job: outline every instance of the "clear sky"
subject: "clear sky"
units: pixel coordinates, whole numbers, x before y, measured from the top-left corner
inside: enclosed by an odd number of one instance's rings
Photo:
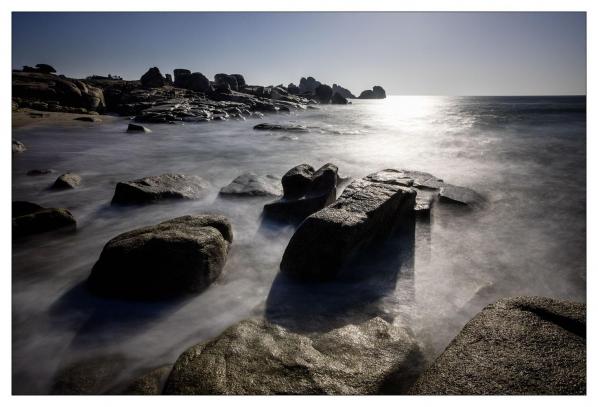
[[[357,93],[379,83],[391,94],[454,95],[529,95],[586,94],[586,13],[440,13],[12,13],[12,68],[41,63],[51,64],[62,74],[79,78],[94,74],[116,74],[128,79],[138,79],[150,66],[157,66],[165,74],[179,67],[201,72],[212,79],[215,73],[242,73],[248,83],[260,85],[298,83],[301,76],[312,76],[327,84],[337,83]]]

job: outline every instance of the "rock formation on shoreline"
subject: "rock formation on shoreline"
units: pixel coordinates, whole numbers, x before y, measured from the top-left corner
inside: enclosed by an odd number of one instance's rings
[[[130,205],[133,204],[145,204],[152,203],[164,200],[189,199],[200,199],[205,196],[207,185],[203,179],[197,176],[191,176],[179,174],[161,174],[163,175],[147,177],[131,181],[119,182],[116,186],[114,195],[112,199],[112,204]]]
[[[386,98],[386,93],[384,89],[380,86],[374,86],[372,90],[365,90],[360,94],[359,99],[382,99]]]
[[[59,230],[66,231],[74,231],[76,228],[76,222],[73,216],[69,210],[62,208],[45,208],[39,205],[29,202],[21,201],[14,201],[12,204],[12,232],[14,237],[19,237],[53,231]]]

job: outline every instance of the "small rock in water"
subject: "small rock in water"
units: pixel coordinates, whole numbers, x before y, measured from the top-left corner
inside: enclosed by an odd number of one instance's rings
[[[67,209],[61,208],[45,208],[33,203],[24,201],[14,201],[12,204],[12,232],[14,237],[18,237],[58,230],[74,231],[76,228],[76,222],[72,215]]]
[[[86,116],[81,116],[83,117],[78,117],[73,120],[75,120],[87,122],[101,122],[102,120],[96,117]]]
[[[141,125],[133,124],[134,123],[129,123],[128,125],[127,132],[136,132],[151,133],[151,130]]]
[[[12,153],[21,153],[27,150],[27,149],[24,144],[19,141],[13,139],[12,142]]]
[[[270,196],[268,197],[280,196],[282,192],[279,184],[280,180],[276,177],[271,175],[259,176],[253,173],[246,173],[240,175],[236,178],[228,185],[224,187],[220,190],[220,195],[225,196],[248,196],[252,197],[256,196]]]
[[[55,172],[51,169],[35,169],[28,171],[26,175],[30,176],[34,176],[45,175]]]
[[[278,131],[299,132],[307,132],[309,131],[306,126],[301,125],[289,124],[285,125],[277,124],[262,123],[254,126],[254,130]]]
[[[201,199],[207,194],[207,184],[201,177],[178,174],[164,174],[157,176],[153,176],[125,182],[120,182],[116,185],[115,192],[112,200],[112,204],[145,204],[164,200],[181,199]]]
[[[133,299],[157,299],[192,293],[200,292],[209,286],[220,274],[225,263],[229,248],[233,238],[231,225],[223,215],[189,215],[176,218],[151,226],[141,228],[118,235],[106,244],[88,279],[88,285],[93,292],[104,296]]]
[[[475,207],[483,205],[485,199],[480,194],[468,188],[445,184],[440,190],[440,195],[439,202],[453,204]]]
[[[73,173],[68,172],[58,177],[52,187],[52,189],[59,190],[69,189],[73,189],[79,185],[80,185],[82,179],[80,175]]]

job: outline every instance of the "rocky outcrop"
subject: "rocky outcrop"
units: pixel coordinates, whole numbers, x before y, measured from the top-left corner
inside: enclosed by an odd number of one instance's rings
[[[312,77],[304,78],[303,76],[300,80],[299,87],[300,93],[309,93],[314,94],[317,87],[321,85],[321,83]]]
[[[338,168],[329,162],[316,171],[309,164],[302,164],[291,169],[282,177],[283,197],[279,200],[265,205],[263,215],[266,220],[283,223],[298,224],[310,215],[330,204],[336,199],[336,189],[338,181]]]
[[[345,265],[364,248],[375,240],[388,236],[413,214],[416,198],[416,191],[409,187],[413,180],[402,182],[398,179],[386,180],[376,178],[375,173],[368,177],[353,181],[343,192],[336,202],[306,218],[293,235],[284,253],[280,268],[286,275],[305,280],[330,280],[339,277]]]
[[[82,179],[80,175],[73,173],[67,172],[67,173],[60,175],[56,180],[52,186],[52,189],[57,190],[73,189],[80,185]]]
[[[21,153],[27,150],[26,146],[21,142],[13,139],[12,142],[12,152],[13,154],[17,153]]]
[[[282,191],[279,184],[280,179],[272,175],[260,176],[253,173],[244,173],[235,178],[231,183],[220,190],[220,195],[226,197],[273,197],[282,195]]]
[[[341,96],[346,99],[355,99],[356,97],[357,96],[353,95],[351,91],[339,85],[333,83],[332,87],[333,93],[339,94]]]
[[[188,83],[189,76],[191,75],[191,71],[187,69],[182,69],[178,68],[180,69],[174,69],[173,74],[174,72],[174,86],[182,88],[186,88]]]
[[[237,91],[239,90],[239,85],[235,76],[222,73],[214,75],[214,81],[216,86],[227,86],[230,90]]]
[[[148,70],[145,74],[143,74],[140,80],[142,86],[148,88],[156,88],[163,87],[166,83],[165,79],[162,75],[160,71],[157,67],[153,67]]]
[[[315,88],[315,98],[319,103],[326,104],[330,103],[331,97],[332,99],[332,94],[333,92],[331,87],[327,85],[323,84],[322,84]]]
[[[189,76],[186,88],[193,91],[206,93],[206,92],[210,91],[210,84],[208,78],[202,74],[198,72],[194,72]]]
[[[18,237],[58,230],[69,231],[74,231],[76,228],[76,222],[73,216],[67,209],[61,208],[45,208],[31,202],[19,201],[12,202],[12,229],[13,237]]]
[[[246,86],[246,82],[244,77],[240,74],[231,74],[230,76],[234,77],[236,80],[238,87],[239,91],[240,90]]]
[[[279,124],[263,123],[258,124],[253,127],[254,130],[273,131],[296,132],[307,132],[309,131],[306,126],[294,124]]]
[[[123,391],[119,392],[119,394],[128,395],[158,395],[162,394],[164,385],[172,369],[172,365],[171,364],[158,367],[139,377],[125,387]]]
[[[365,90],[360,94],[359,99],[382,99],[386,98],[386,94],[384,89],[380,86],[374,86],[372,90]]]
[[[418,345],[407,330],[390,324],[379,318],[375,318],[358,325],[350,325],[311,337],[297,334],[261,319],[245,320],[230,328],[213,340],[193,346],[179,357],[167,381],[164,393],[185,395],[216,394],[256,395],[287,394],[303,395],[314,394],[362,394],[401,393],[413,380],[417,372],[420,353]]]
[[[300,92],[301,94],[300,88],[296,85],[292,83],[290,83],[287,88],[288,93],[294,95],[298,95]]]
[[[29,170],[26,174],[28,176],[35,176],[46,175],[51,173],[54,172],[52,169],[31,169],[33,170]]]
[[[96,117],[92,116],[84,116],[80,117],[74,118],[74,120],[86,122],[101,122],[102,120]]]
[[[349,103],[347,99],[338,93],[334,93],[332,97],[331,102],[333,104],[347,104]]]
[[[206,193],[207,184],[203,179],[197,176],[193,176],[178,174],[164,174],[157,176],[152,176],[135,180],[123,182],[119,182],[116,186],[114,195],[112,200],[112,204],[145,204],[165,200],[200,199],[204,197]]]
[[[88,279],[88,286],[95,293],[106,296],[135,299],[153,299],[200,292],[209,286],[221,274],[232,239],[231,225],[225,217],[217,215],[190,215],[172,219],[152,226],[145,227],[121,234],[110,240],[105,246]]]
[[[534,394],[573,395],[586,395],[586,309],[585,304],[540,297],[517,297],[499,301],[485,308],[467,324],[446,349],[417,381],[410,392],[415,394],[438,395],[442,394],[465,395],[530,395]]]

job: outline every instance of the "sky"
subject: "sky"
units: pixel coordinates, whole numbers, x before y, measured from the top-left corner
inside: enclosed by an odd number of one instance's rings
[[[211,79],[217,73],[242,73],[249,84],[270,85],[297,83],[301,77],[312,76],[324,83],[335,83],[348,88],[356,94],[375,85],[382,85],[388,94],[443,95],[541,95],[586,94],[586,13],[461,13],[457,12],[415,13],[411,12],[387,13],[115,13],[16,13],[12,14],[12,67],[19,70],[22,65],[49,64],[68,77],[83,78],[92,74],[115,74],[127,79],[137,79],[150,67],[156,66],[164,73],[171,73],[176,67],[202,73]]]

